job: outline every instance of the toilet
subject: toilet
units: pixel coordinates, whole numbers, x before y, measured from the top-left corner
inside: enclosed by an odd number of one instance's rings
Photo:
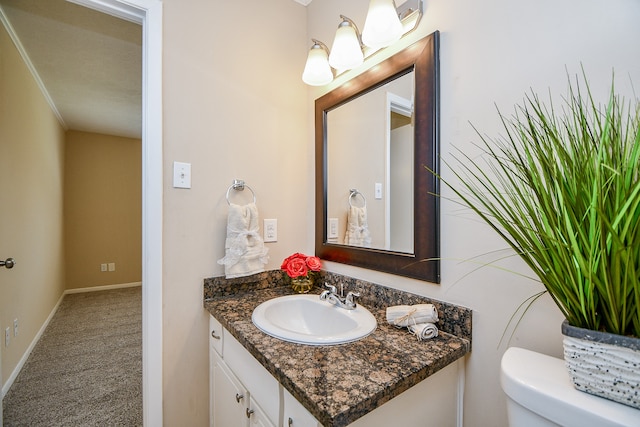
[[[640,410],[576,390],[571,381],[563,360],[517,347],[511,347],[504,353],[501,365],[501,386],[507,397],[507,407],[510,427],[543,427],[550,426],[581,427],[640,427]]]

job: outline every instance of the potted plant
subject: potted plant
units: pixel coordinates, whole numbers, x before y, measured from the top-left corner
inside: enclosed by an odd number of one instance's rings
[[[568,95],[563,99],[562,108],[554,108],[552,101],[545,105],[534,92],[526,97],[511,117],[499,113],[506,135],[495,138],[482,136],[476,128],[484,155],[478,160],[459,151],[448,165],[460,184],[442,181],[468,206],[502,237],[536,274],[567,320],[563,324],[565,359],[576,388],[632,406],[640,408],[637,372],[640,367],[640,108],[637,103],[627,103],[615,92],[613,83],[607,105],[600,105],[594,101],[585,74],[581,91],[579,78],[569,84]],[[612,352],[626,360],[614,367]]]

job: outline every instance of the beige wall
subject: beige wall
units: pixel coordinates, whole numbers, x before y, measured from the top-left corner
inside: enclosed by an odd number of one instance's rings
[[[29,345],[61,296],[64,289],[63,202],[64,132],[4,29],[0,24],[0,258],[14,257],[18,263],[12,270],[0,269],[0,325],[2,330],[13,325],[13,319],[17,318],[19,322],[19,333],[17,337],[12,336],[9,347],[4,347],[4,332],[1,345],[2,361],[2,380],[6,382]]]
[[[65,226],[66,281],[67,289],[137,282],[141,281],[141,140],[79,131],[68,131],[66,135],[65,162],[65,191],[64,204]],[[99,266],[104,263],[115,263],[115,271],[102,272]]]
[[[223,268],[215,262],[223,257],[227,209],[225,193],[234,178],[243,179],[255,191],[261,218],[278,218],[278,242],[268,244],[270,260],[267,269],[278,269],[283,258],[296,251],[313,251],[310,225],[313,221],[313,188],[310,184],[313,176],[313,151],[308,139],[306,88],[300,79],[309,43],[306,33],[306,8],[290,0],[252,0],[245,2],[197,0],[164,0],[163,95],[164,129],[163,342],[164,421],[167,426],[205,426],[208,418],[208,372],[207,315],[203,308],[203,278],[223,275]],[[192,189],[174,189],[171,182],[173,160],[192,163]],[[233,194],[234,202],[241,203],[241,195]]]

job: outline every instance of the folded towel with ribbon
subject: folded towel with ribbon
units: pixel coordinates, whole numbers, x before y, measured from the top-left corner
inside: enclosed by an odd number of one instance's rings
[[[386,319],[389,324],[399,327],[406,327],[413,325],[427,323],[437,323],[438,319],[438,315],[437,310],[433,304],[417,304],[415,305],[400,305],[387,307],[386,312]]]
[[[347,219],[347,230],[345,236],[345,244],[348,245],[363,247],[371,247],[371,239],[370,232],[368,228],[368,224],[366,207],[361,207],[351,206],[348,212]]]
[[[438,335],[438,329],[436,325],[432,323],[421,323],[417,324],[408,326],[408,330],[417,337],[418,340],[420,341],[437,337]]]
[[[225,257],[216,262],[225,266],[225,275],[227,279],[246,276],[258,273],[264,271],[264,266],[268,261],[267,253],[268,249],[264,247],[264,243],[259,233],[259,220],[257,207],[254,202],[243,206],[230,203],[229,208],[227,226],[227,235],[225,243]]]

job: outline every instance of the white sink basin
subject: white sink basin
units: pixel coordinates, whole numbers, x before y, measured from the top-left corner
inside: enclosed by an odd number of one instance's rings
[[[318,295],[306,295],[290,295],[276,298],[266,301],[254,309],[252,316],[252,320],[255,326],[265,333],[282,340],[301,344],[314,345],[331,345],[352,342],[365,337],[374,331],[377,325],[375,317],[365,308],[358,304],[355,310],[346,310],[319,299]]]

